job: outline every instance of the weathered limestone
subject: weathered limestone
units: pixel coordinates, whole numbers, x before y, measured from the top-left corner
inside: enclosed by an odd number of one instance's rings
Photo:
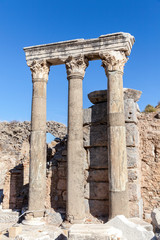
[[[75,58],[69,57],[66,62],[67,76],[69,83],[69,88],[68,111],[68,148],[67,157],[68,161],[67,190],[67,219],[72,222],[77,222],[85,218],[84,193],[84,169],[83,146],[83,99],[82,86],[82,82],[85,72],[85,70],[88,65],[88,60],[84,56],[80,56]]]
[[[121,230],[115,228],[111,226],[112,227],[105,226],[107,225],[97,224],[74,224],[69,230],[69,240],[100,240],[98,239],[105,240],[126,240],[126,239],[122,237],[122,233]]]
[[[31,154],[30,165],[29,188],[29,211],[33,211],[31,216],[38,217],[43,217],[44,213],[45,194],[46,188],[46,86],[48,79],[49,68],[49,64],[45,61],[39,61],[41,62],[34,61],[30,67],[32,74],[33,89],[32,104],[32,108],[31,131]]]
[[[74,222],[82,220],[85,216],[83,180],[84,182],[83,144],[83,122],[82,99],[82,81],[84,76],[85,70],[88,65],[88,60],[93,60],[102,59],[108,79],[108,87],[109,133],[109,165],[111,212],[110,217],[122,213],[128,216],[127,168],[125,135],[123,93],[123,84],[122,79],[123,71],[123,67],[134,43],[134,37],[127,33],[117,33],[100,36],[99,38],[86,40],[82,39],[44,45],[25,48],[27,64],[31,67],[33,78],[34,89],[33,93],[32,114],[31,158],[30,177],[30,187],[29,210],[42,210],[44,206],[44,200],[45,184],[45,168],[44,164],[45,154],[45,131],[46,105],[45,90],[49,69],[49,64],[52,65],[66,64],[67,76],[69,83],[68,116],[68,151],[67,155],[68,159],[67,201],[67,219]],[[43,216],[43,211],[34,213],[35,216]],[[108,120],[102,117],[101,121],[105,123]],[[41,150],[38,152],[37,145],[41,146]],[[41,200],[36,204],[37,197]],[[99,114],[95,112],[95,119]],[[39,159],[39,164],[38,166],[37,156]],[[35,179],[33,176],[36,170]],[[38,190],[34,191],[36,186]]]
[[[84,146],[87,153],[87,157],[85,166],[86,168],[85,173],[87,185],[90,184],[89,190],[91,190],[92,183],[96,182],[100,184],[105,181],[108,186],[108,160],[106,161],[108,158],[108,142],[106,133],[107,131],[107,90],[102,90],[100,91],[95,91],[89,94],[88,96],[91,101],[96,103],[88,109],[84,109]],[[138,150],[139,138],[137,123],[133,120],[136,119],[139,114],[137,107],[137,102],[142,92],[132,89],[124,88],[123,91],[125,115],[126,139],[127,156],[128,174],[129,187],[128,191],[129,201],[129,215],[132,217],[143,217],[143,203],[141,195],[141,170],[139,154]],[[90,198],[86,200],[86,213],[90,212],[92,215],[97,216],[108,215],[108,210],[109,204],[107,204],[107,210],[104,209],[105,204],[108,197],[102,200],[99,199],[100,193],[97,192],[98,199],[94,200],[91,200],[92,194],[90,194]],[[129,100],[133,100],[132,107],[127,104]],[[128,116],[132,114],[132,119],[128,122]],[[93,208],[91,206],[95,206],[94,205],[96,200],[96,210]],[[88,207],[89,203],[90,205],[90,210],[88,212]],[[137,111],[131,111],[132,109]],[[87,206],[87,200],[89,201]],[[91,203],[95,202],[91,205]]]
[[[145,225],[145,222],[137,219],[128,219],[123,216],[124,215],[120,215],[115,217],[105,224],[106,226],[111,227],[111,226],[118,229],[122,231],[123,237],[128,240],[149,240],[154,239],[154,234],[152,230],[151,231],[152,227],[147,225],[147,222]]]
[[[109,180],[109,189],[110,213],[109,218],[112,218],[117,215],[122,214],[128,217],[129,213],[128,201],[129,203],[128,194],[128,183],[127,160],[126,147],[125,124],[124,112],[123,89],[123,78],[122,80],[124,64],[126,63],[127,59],[124,52],[111,51],[106,53],[102,53],[101,56],[103,64],[106,74],[108,78],[108,102],[107,100],[108,106],[108,139],[109,143],[108,146]]]

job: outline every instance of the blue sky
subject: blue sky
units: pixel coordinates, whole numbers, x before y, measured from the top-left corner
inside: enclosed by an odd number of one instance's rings
[[[44,0],[0,0],[0,79],[1,83],[0,92],[0,121],[7,120],[7,121],[18,120],[30,120],[31,112],[31,104],[32,88],[31,73],[26,63],[23,47],[73,39],[82,38],[86,39],[99,37],[100,35],[117,32],[128,32],[135,36],[136,41],[133,47],[129,60],[125,66],[124,79],[124,87],[137,89],[142,91],[143,93],[139,102],[140,108],[142,111],[147,104],[156,105],[160,98],[160,34],[160,0],[82,0],[78,1],[68,0]],[[68,84],[66,77],[65,65],[51,67],[48,84],[47,95],[47,119],[67,123],[67,106]],[[91,105],[87,97],[88,93],[95,90],[105,89],[107,86],[107,80],[100,61],[92,61],[87,69],[85,77],[83,81],[84,105],[84,109]]]

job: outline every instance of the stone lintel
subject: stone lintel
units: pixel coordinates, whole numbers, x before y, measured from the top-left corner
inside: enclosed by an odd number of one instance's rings
[[[120,51],[124,51],[126,56],[129,56],[133,45],[135,40],[133,36],[128,33],[125,33],[121,32],[119,33],[115,33],[111,34],[103,35],[98,38],[84,40],[86,39],[79,39],[73,40],[54,43],[34,46],[29,47],[25,47],[24,50],[25,51],[27,64],[30,65],[33,61],[34,60],[46,60],[52,65],[57,65],[64,64],[66,60],[69,56],[74,56],[72,57],[84,54],[88,59],[89,60],[96,60],[100,59],[99,53],[101,52],[105,52],[111,50]]]

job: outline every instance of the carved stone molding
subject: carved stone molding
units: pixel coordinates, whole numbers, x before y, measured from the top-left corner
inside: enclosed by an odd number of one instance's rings
[[[108,71],[119,71],[123,73],[124,69],[124,66],[128,59],[125,55],[125,53],[121,51],[108,51],[104,53],[100,53],[100,56],[102,60],[102,66],[104,67],[106,74],[107,75],[108,75]]]
[[[34,60],[30,66],[30,69],[32,73],[32,79],[33,83],[35,81],[46,81],[47,83],[48,79],[48,75],[50,70],[50,64],[46,61],[44,60],[40,61],[36,61]]]
[[[67,58],[66,62],[65,62],[67,74],[67,78],[70,79],[74,74],[74,76],[77,75],[83,78],[85,74],[85,71],[88,65],[89,65],[88,60],[85,56],[79,55],[81,56],[73,57],[71,56]]]

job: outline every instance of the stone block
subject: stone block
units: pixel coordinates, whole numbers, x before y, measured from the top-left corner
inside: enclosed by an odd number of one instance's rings
[[[135,201],[139,199],[141,195],[140,189],[140,185],[136,182],[132,183],[130,183],[128,184],[129,198],[130,201]]]
[[[66,190],[66,179],[59,179],[57,186],[57,189],[60,190]]]
[[[107,98],[108,90],[97,90],[99,91],[94,91],[88,94],[88,97],[90,101],[94,104],[102,102],[107,102]],[[124,96],[124,100],[129,99],[133,99],[135,103],[136,102],[139,100],[142,93],[141,91],[133,89],[125,88],[123,88]]]
[[[92,104],[93,103],[94,104],[103,102],[107,102],[107,90],[101,90],[97,91],[94,91],[88,94],[88,97]]]
[[[139,155],[138,148],[134,147],[127,147],[127,158],[128,168],[136,168],[140,165],[139,164],[140,159],[139,161]]]
[[[13,227],[9,228],[9,238],[14,238],[18,235],[21,234],[22,230],[22,227],[20,226],[15,226],[17,227]]]
[[[69,236],[68,240],[127,240],[123,238],[122,237],[122,232],[119,230],[112,227],[106,227],[105,225],[101,224],[74,224],[69,230],[68,234]]]
[[[88,173],[88,176],[87,181],[90,182],[92,181],[97,182],[102,182],[100,181],[104,182],[108,182],[108,170],[106,169],[99,169],[101,170],[95,169],[90,169]]]
[[[56,212],[52,209],[47,209],[46,212],[46,219],[47,223],[55,226],[59,226],[61,225],[63,221],[62,217],[60,213]]]
[[[108,156],[107,147],[92,147],[87,150],[88,154],[88,161],[90,168],[95,169],[99,169],[104,168],[102,169],[108,168]]]
[[[128,169],[128,178],[129,182],[133,182],[133,181],[137,180],[139,174],[138,170],[134,169]]]
[[[84,142],[83,140],[84,146],[84,147],[97,146],[107,146],[107,125],[105,124],[106,125],[102,124],[104,125],[90,125],[92,126],[88,125],[84,126],[83,131],[83,136]]]
[[[137,123],[137,110],[136,105],[133,99],[126,99],[124,102],[125,118],[125,122],[132,122]]]
[[[132,222],[128,219],[123,216],[124,215],[120,215],[115,217],[105,224],[107,226],[112,226],[116,228],[117,228],[122,231],[123,237],[127,239],[128,240],[150,240],[154,237],[154,233],[151,231],[147,231],[142,225],[138,224],[136,224]]]
[[[85,198],[95,200],[108,200],[109,196],[108,197],[109,193],[109,184],[106,182],[90,182],[89,184],[88,182],[85,188],[85,192],[84,194]]]
[[[103,103],[99,103],[94,105],[88,109],[84,109],[83,112],[83,123],[84,125],[92,123],[106,123],[107,121],[107,103],[105,102]]]
[[[129,204],[129,216],[132,217],[140,217],[140,212],[139,205],[137,201],[136,202],[130,201]]]
[[[152,212],[151,214],[152,222],[153,225],[155,229],[160,229],[160,208],[155,208]]]
[[[142,92],[138,90],[126,88],[123,89],[124,93],[124,100],[129,99],[133,99],[134,101],[135,102],[136,102],[140,99]]]
[[[18,222],[19,214],[18,212],[13,212],[9,209],[7,210],[0,210],[0,223],[14,223]]]
[[[107,200],[87,200],[86,198],[85,203],[85,210],[86,214],[90,214],[94,216],[95,217],[99,217],[106,216],[104,217],[108,216],[109,212],[109,201]]]
[[[130,147],[134,147],[139,145],[139,135],[137,125],[134,123],[127,123],[125,124],[126,130],[126,146]]]
[[[134,218],[129,218],[129,222],[130,221],[145,228],[147,231],[153,231],[153,227],[152,224],[149,223],[144,221],[143,219],[136,217],[132,217]]]

